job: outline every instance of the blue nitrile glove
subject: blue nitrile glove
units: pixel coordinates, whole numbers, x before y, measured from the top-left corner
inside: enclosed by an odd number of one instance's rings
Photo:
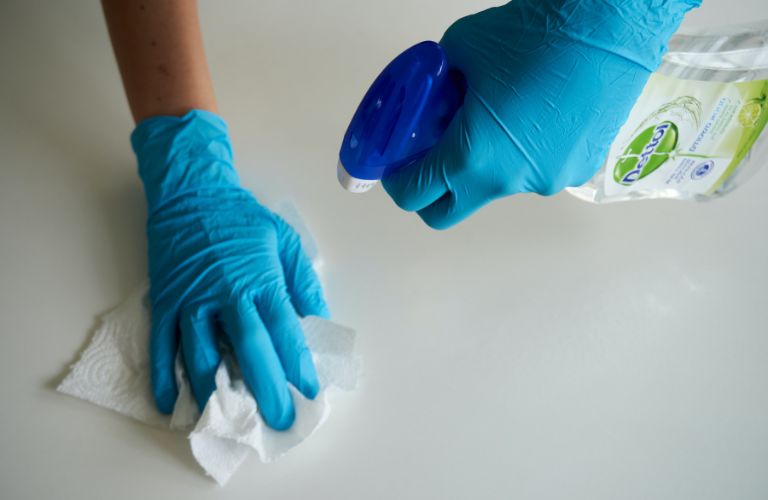
[[[183,117],[155,117],[139,123],[131,138],[148,204],[149,271],[151,284],[152,325],[150,346],[152,387],[159,410],[170,414],[178,395],[173,366],[179,346],[195,398],[201,411],[215,387],[214,375],[222,357],[217,349],[217,335],[221,335],[231,344],[246,383],[254,396],[265,421],[274,429],[285,429],[294,422],[294,408],[287,382],[293,384],[305,397],[314,398],[320,387],[298,316],[312,315],[329,316],[320,284],[302,247],[299,236],[285,221],[258,203],[252,194],[240,187],[225,122],[215,114],[193,110]]]
[[[612,142],[652,72],[658,67],[667,44],[687,11],[700,4],[700,0],[516,0],[459,20],[448,29],[440,43],[446,51],[449,64],[463,73],[468,87],[463,107],[459,109],[440,141],[422,160],[396,171],[383,179],[384,188],[402,209],[416,211],[428,225],[440,229],[453,225],[496,198],[525,191],[548,195],[588,181],[603,163]]]

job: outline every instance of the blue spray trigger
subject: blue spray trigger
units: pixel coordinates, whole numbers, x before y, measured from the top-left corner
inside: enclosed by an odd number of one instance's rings
[[[435,145],[462,104],[466,88],[463,77],[459,72],[449,69],[447,57],[438,43],[426,41],[409,48],[387,65],[368,90],[356,111],[343,138],[339,156],[338,177],[343,187],[352,192],[363,192],[369,189],[388,172],[418,159]]]

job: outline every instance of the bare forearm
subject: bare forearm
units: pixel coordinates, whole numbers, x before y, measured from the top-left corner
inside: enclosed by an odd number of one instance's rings
[[[201,109],[217,113],[215,97],[205,57],[195,0],[102,0],[103,7],[112,43],[133,117],[136,122],[153,116],[164,115],[180,116],[192,109]]]

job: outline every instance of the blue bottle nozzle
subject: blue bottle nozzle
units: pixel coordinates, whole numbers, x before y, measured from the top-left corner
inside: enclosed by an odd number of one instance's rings
[[[438,43],[426,41],[413,46],[402,53],[387,66],[371,85],[357,109],[344,136],[339,155],[337,174],[340,183],[346,190],[356,193],[367,191],[389,172],[418,159],[434,146],[463,102],[466,87],[461,72],[450,70],[445,53]]]

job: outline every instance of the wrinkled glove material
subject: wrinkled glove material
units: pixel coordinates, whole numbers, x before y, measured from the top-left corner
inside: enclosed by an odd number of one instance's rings
[[[231,349],[266,422],[275,429],[289,428],[296,416],[287,383],[294,385],[305,397],[314,398],[320,386],[298,317],[314,315],[329,317],[321,285],[294,229],[239,185],[226,123],[215,114],[195,109],[182,117],[159,116],[140,122],[131,137],[148,203],[147,226],[152,324],[150,338],[151,378],[157,407],[164,413],[172,413],[178,392],[173,367],[179,351],[196,400],[201,411],[215,387],[215,374],[222,358],[222,349]]]
[[[463,103],[438,143],[423,158],[384,177],[384,187],[400,208],[417,212],[428,225],[440,229],[453,226],[493,199],[518,193],[554,194],[569,186],[578,186],[589,180],[605,160],[610,146],[652,72],[659,66],[667,44],[688,10],[701,4],[696,0],[518,0],[460,19],[448,29],[439,44],[445,49],[450,66],[463,74],[468,88]]]

